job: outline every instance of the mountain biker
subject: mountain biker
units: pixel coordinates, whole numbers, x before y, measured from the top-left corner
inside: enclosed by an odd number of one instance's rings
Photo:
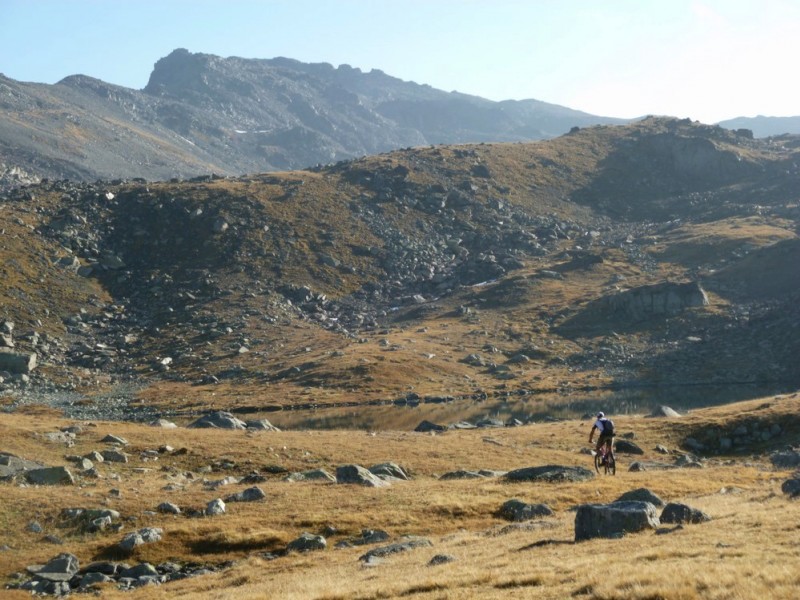
[[[607,454],[611,456],[613,439],[615,435],[613,421],[605,417],[604,413],[602,411],[597,413],[597,418],[590,432],[589,439],[589,443],[591,444],[595,430],[598,430],[599,434],[596,446],[596,452],[599,454],[601,447],[605,444],[607,448]]]

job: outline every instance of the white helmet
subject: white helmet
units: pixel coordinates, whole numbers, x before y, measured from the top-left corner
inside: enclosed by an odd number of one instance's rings
[[[605,414],[601,411],[597,413],[597,418],[599,419],[604,418]]]

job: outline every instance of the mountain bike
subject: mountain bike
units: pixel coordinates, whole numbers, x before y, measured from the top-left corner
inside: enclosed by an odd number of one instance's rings
[[[616,469],[615,457],[613,451],[614,450],[609,450],[608,445],[604,444],[600,447],[600,452],[593,452],[594,456],[594,465],[597,472],[606,474],[615,475]]]

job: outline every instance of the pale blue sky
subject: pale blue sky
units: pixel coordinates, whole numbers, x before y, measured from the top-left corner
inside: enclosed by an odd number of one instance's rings
[[[176,48],[219,55],[253,58],[289,57],[308,62],[345,63],[366,71],[375,68],[402,79],[499,100],[534,98],[605,116],[634,117],[649,114],[675,115],[711,123],[738,116],[800,116],[800,79],[796,62],[800,55],[800,0],[11,0],[0,0],[0,73],[17,80],[53,83],[68,75],[80,73],[136,89],[144,87],[155,62]]]

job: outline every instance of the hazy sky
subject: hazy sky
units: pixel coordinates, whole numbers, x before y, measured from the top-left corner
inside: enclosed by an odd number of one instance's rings
[[[345,63],[366,71],[375,68],[402,79],[499,100],[533,98],[604,116],[629,117],[658,114],[686,117],[710,123],[738,116],[800,116],[800,0],[0,0],[0,73],[17,80],[53,83],[68,75],[80,73],[139,90],[146,85],[154,63],[177,47],[222,56],[265,58],[284,56],[307,62]]]

